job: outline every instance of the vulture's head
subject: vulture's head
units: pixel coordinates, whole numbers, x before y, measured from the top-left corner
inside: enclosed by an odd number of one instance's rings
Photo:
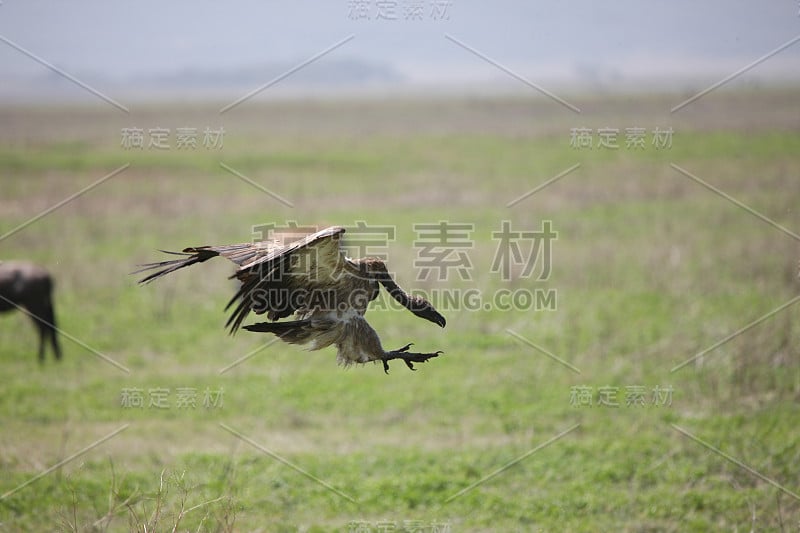
[[[416,316],[423,318],[436,324],[443,328],[446,326],[446,319],[426,300],[420,297],[412,296],[409,308]]]

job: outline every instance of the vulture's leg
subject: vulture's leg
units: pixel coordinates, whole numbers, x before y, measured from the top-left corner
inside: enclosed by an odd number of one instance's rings
[[[412,363],[420,363],[427,362],[429,359],[437,357],[444,352],[438,351],[430,353],[424,353],[408,352],[409,349],[414,343],[409,343],[402,348],[384,353],[383,357],[381,358],[385,373],[388,373],[389,367],[388,362],[389,360],[402,359],[411,370],[416,370]]]

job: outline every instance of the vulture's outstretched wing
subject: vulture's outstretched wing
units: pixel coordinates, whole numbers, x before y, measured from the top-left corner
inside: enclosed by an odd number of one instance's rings
[[[232,333],[236,331],[251,310],[258,314],[267,313],[270,320],[276,320],[289,316],[299,309],[306,300],[295,297],[299,290],[306,297],[332,286],[349,264],[339,246],[339,240],[345,229],[341,227],[330,227],[283,246],[270,242],[245,243],[221,246],[206,246],[186,248],[181,252],[165,252],[184,257],[178,259],[146,264],[134,273],[156,270],[142,279],[139,283],[146,283],[182,268],[222,255],[240,266],[233,276],[242,282],[241,287],[227,305],[226,310],[238,301],[227,323]]]

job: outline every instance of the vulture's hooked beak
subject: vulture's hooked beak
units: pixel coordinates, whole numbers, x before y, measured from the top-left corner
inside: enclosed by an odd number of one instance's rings
[[[416,311],[417,316],[421,317],[438,325],[443,328],[446,326],[446,319],[431,306],[430,306],[417,312]]]

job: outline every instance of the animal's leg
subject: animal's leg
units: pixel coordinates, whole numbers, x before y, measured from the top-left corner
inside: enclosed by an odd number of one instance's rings
[[[49,334],[50,336],[51,344],[55,353],[56,360],[61,360],[62,354],[59,342],[57,338],[56,330],[52,329]]]
[[[39,362],[43,364],[45,357],[45,348],[48,340],[54,332],[52,329],[52,307],[46,304],[29,305],[27,303],[26,308],[37,330],[39,337],[39,347],[38,354]]]
[[[60,360],[62,356],[60,345],[57,336],[57,328],[52,301],[50,301],[47,306],[46,317],[49,324],[46,330],[52,347],[53,348],[56,360]]]
[[[45,348],[47,333],[44,325],[40,322],[34,317],[34,321],[39,335],[39,340],[38,357],[40,364],[43,364],[45,359]]]
[[[414,343],[409,343],[402,348],[384,353],[383,357],[381,358],[385,373],[388,373],[389,368],[388,361],[390,360],[399,359],[403,360],[410,370],[416,370],[412,363],[420,363],[427,362],[429,359],[437,357],[444,352],[438,351],[430,353],[424,353],[410,352],[408,351],[413,344]]]

